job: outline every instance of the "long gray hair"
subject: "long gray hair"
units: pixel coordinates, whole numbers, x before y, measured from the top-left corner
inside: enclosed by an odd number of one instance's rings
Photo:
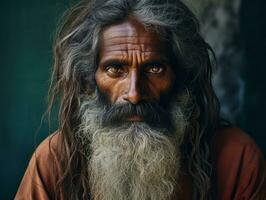
[[[88,175],[83,166],[87,159],[79,152],[78,143],[74,135],[80,122],[78,114],[82,95],[92,95],[96,87],[94,75],[97,68],[98,46],[101,32],[106,26],[121,22],[130,16],[142,23],[145,27],[150,28],[158,33],[160,37],[167,41],[172,49],[173,56],[171,57],[174,69],[177,73],[178,80],[176,84],[176,95],[185,93],[190,102],[186,109],[189,114],[189,124],[182,148],[183,159],[187,166],[197,195],[196,199],[210,199],[210,186],[212,175],[210,144],[215,129],[219,122],[219,104],[211,84],[212,67],[208,54],[213,52],[200,35],[198,21],[191,11],[179,0],[89,0],[81,2],[67,12],[56,37],[54,49],[54,68],[51,87],[49,92],[50,100],[48,110],[51,110],[55,97],[60,96],[59,127],[62,136],[60,141],[62,149],[60,149],[62,170],[62,176],[57,183],[57,189],[62,189],[65,196],[69,199],[89,199],[88,181]]]

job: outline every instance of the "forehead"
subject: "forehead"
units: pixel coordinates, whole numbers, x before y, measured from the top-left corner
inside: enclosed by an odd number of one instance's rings
[[[142,24],[132,19],[129,19],[125,21],[118,24],[111,25],[105,28],[102,32],[100,42],[100,56],[108,56],[108,55],[112,56],[116,55],[118,56],[126,53],[133,52],[141,53],[142,55],[146,57],[161,56],[164,51],[165,47],[164,42],[161,41],[159,35],[151,30],[147,30]]]

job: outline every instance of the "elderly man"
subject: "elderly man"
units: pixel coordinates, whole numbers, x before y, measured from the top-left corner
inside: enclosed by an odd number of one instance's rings
[[[30,162],[15,198],[40,200],[53,199],[137,200],[198,199],[204,200],[209,199],[233,200],[263,199],[263,185],[265,177],[263,156],[257,146],[245,133],[219,118],[219,104],[212,88],[211,81],[212,68],[209,57],[211,50],[200,35],[198,21],[185,5],[178,0],[88,0],[79,4],[70,11],[59,31],[55,46],[55,59],[52,88],[50,92],[51,106],[55,97],[60,95],[60,122],[58,131],[46,139],[37,149]]]

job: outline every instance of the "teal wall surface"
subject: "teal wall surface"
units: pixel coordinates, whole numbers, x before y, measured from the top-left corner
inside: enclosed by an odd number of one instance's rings
[[[0,13],[1,17],[0,56],[1,69],[0,74],[0,163],[0,199],[6,200],[13,199],[26,167],[35,147],[42,139],[48,135],[49,129],[45,121],[40,128],[41,117],[46,108],[46,99],[52,62],[52,45],[53,37],[59,18],[62,14],[74,1],[52,0],[36,0],[18,1],[1,1]],[[57,125],[52,125],[51,132],[55,129]]]
[[[29,160],[37,144],[51,132],[56,129],[56,123],[52,123],[50,131],[46,121],[40,126],[41,118],[46,108],[46,99],[52,62],[52,45],[53,37],[58,20],[62,13],[74,3],[74,1],[54,0],[18,0],[16,1],[2,1],[0,9],[1,28],[0,35],[0,127],[0,199],[6,200],[13,199]],[[245,95],[246,100],[244,108],[238,120],[239,125],[249,132],[265,153],[266,149],[265,121],[266,105],[265,100],[266,82],[265,73],[266,75],[265,54],[266,56],[265,23],[265,1],[261,0],[248,1],[243,0],[241,19],[243,45],[246,51],[247,61],[246,71],[243,72],[245,79],[247,91]]]

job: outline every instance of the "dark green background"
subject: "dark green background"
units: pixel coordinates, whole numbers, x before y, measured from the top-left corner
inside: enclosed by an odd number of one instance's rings
[[[0,78],[0,164],[0,199],[6,200],[13,199],[28,162],[35,147],[49,132],[48,126],[46,120],[39,129],[41,117],[46,108],[45,100],[49,83],[49,75],[51,70],[52,60],[52,42],[53,36],[57,22],[62,13],[74,3],[74,1],[53,0],[32,0],[24,1],[2,1],[0,9],[1,22],[0,41],[0,61],[1,65]],[[266,18],[265,14],[266,4],[265,0],[244,0],[241,11],[241,35],[243,46],[246,52],[245,56],[247,61],[245,69],[242,73],[246,83],[245,103],[242,112],[239,116],[238,121],[239,126],[248,131],[260,146],[264,153],[266,152],[266,135],[265,131],[266,117],[266,66],[265,62],[266,54]],[[50,131],[55,130],[54,122]]]

